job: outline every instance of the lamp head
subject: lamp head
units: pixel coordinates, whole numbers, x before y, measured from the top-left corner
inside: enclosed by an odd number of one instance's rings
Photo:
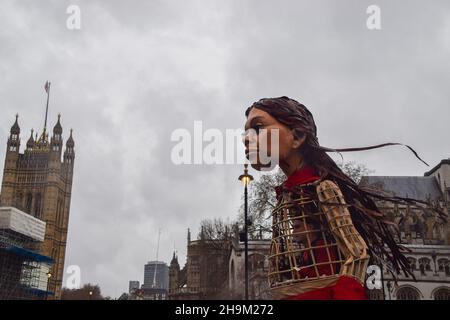
[[[252,180],[253,182],[253,176],[249,175],[248,172],[248,164],[244,164],[244,174],[239,176],[239,178],[238,179],[243,182],[246,187]]]

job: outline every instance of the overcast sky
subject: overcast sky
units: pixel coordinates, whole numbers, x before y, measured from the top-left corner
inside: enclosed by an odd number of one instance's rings
[[[242,188],[237,179],[242,170],[241,165],[174,165],[171,161],[171,133],[179,127],[193,131],[194,120],[203,120],[203,128],[234,129],[243,128],[245,108],[260,98],[287,95],[307,105],[317,121],[319,142],[326,147],[353,147],[386,142],[402,142],[411,145],[432,166],[449,157],[450,81],[450,1],[334,1],[213,1],[209,0],[167,1],[46,1],[0,0],[0,143],[0,158],[3,163],[8,133],[18,112],[23,150],[31,128],[42,130],[45,111],[44,82],[52,81],[49,120],[52,128],[60,112],[64,139],[73,127],[76,153],[66,260],[65,266],[78,265],[82,272],[82,283],[98,283],[104,294],[116,297],[127,291],[129,280],[143,280],[144,263],[155,259],[158,228],[162,229],[159,258],[169,264],[174,248],[179,252],[181,266],[185,261],[187,227],[196,237],[201,219],[218,217],[235,219],[240,205]],[[372,151],[344,154],[346,160],[365,164],[378,175],[421,175],[429,169],[403,147],[391,147]],[[376,3],[381,9],[381,30],[368,30],[366,7]],[[81,30],[68,30],[66,8],[73,4],[81,8]]]

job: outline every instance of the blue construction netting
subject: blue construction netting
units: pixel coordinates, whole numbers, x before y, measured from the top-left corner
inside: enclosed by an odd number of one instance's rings
[[[52,264],[54,263],[54,260],[51,258],[40,254],[34,251],[19,247],[15,246],[9,246],[5,248],[5,250],[31,259],[32,261],[41,262]]]
[[[39,297],[46,296],[52,296],[53,294],[53,292],[39,289],[35,288],[28,288],[24,289],[24,291],[31,296],[41,296]]]

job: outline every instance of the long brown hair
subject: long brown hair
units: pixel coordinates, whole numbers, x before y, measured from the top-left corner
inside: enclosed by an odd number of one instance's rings
[[[408,250],[396,243],[394,236],[395,232],[399,233],[397,226],[387,219],[386,215],[377,208],[375,200],[389,201],[400,204],[423,204],[431,206],[428,202],[414,199],[392,196],[367,186],[360,186],[342,171],[327,152],[343,152],[367,150],[392,145],[403,145],[399,143],[386,143],[374,146],[359,148],[333,149],[320,146],[317,136],[317,128],[312,114],[304,105],[290,98],[284,96],[276,98],[265,98],[256,102],[245,111],[247,118],[252,108],[257,108],[266,112],[278,121],[293,130],[294,135],[300,138],[305,137],[305,141],[300,149],[304,162],[314,168],[322,179],[329,179],[337,183],[343,194],[350,211],[354,225],[365,241],[369,249],[369,253],[378,264],[388,260],[393,268],[391,272],[394,277],[401,271],[414,278],[408,260],[403,253]],[[418,159],[426,164],[411,147],[404,145],[412,151]],[[445,220],[445,214],[437,209],[438,214]]]

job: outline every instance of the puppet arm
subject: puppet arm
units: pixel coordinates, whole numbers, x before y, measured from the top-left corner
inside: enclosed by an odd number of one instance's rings
[[[356,277],[362,284],[364,282],[368,261],[370,257],[367,253],[367,245],[355,227],[348,209],[343,195],[339,187],[333,182],[329,180],[324,180],[318,184],[316,188],[321,208],[327,219],[331,232],[335,239],[339,249],[344,256],[344,261],[339,274]]]

